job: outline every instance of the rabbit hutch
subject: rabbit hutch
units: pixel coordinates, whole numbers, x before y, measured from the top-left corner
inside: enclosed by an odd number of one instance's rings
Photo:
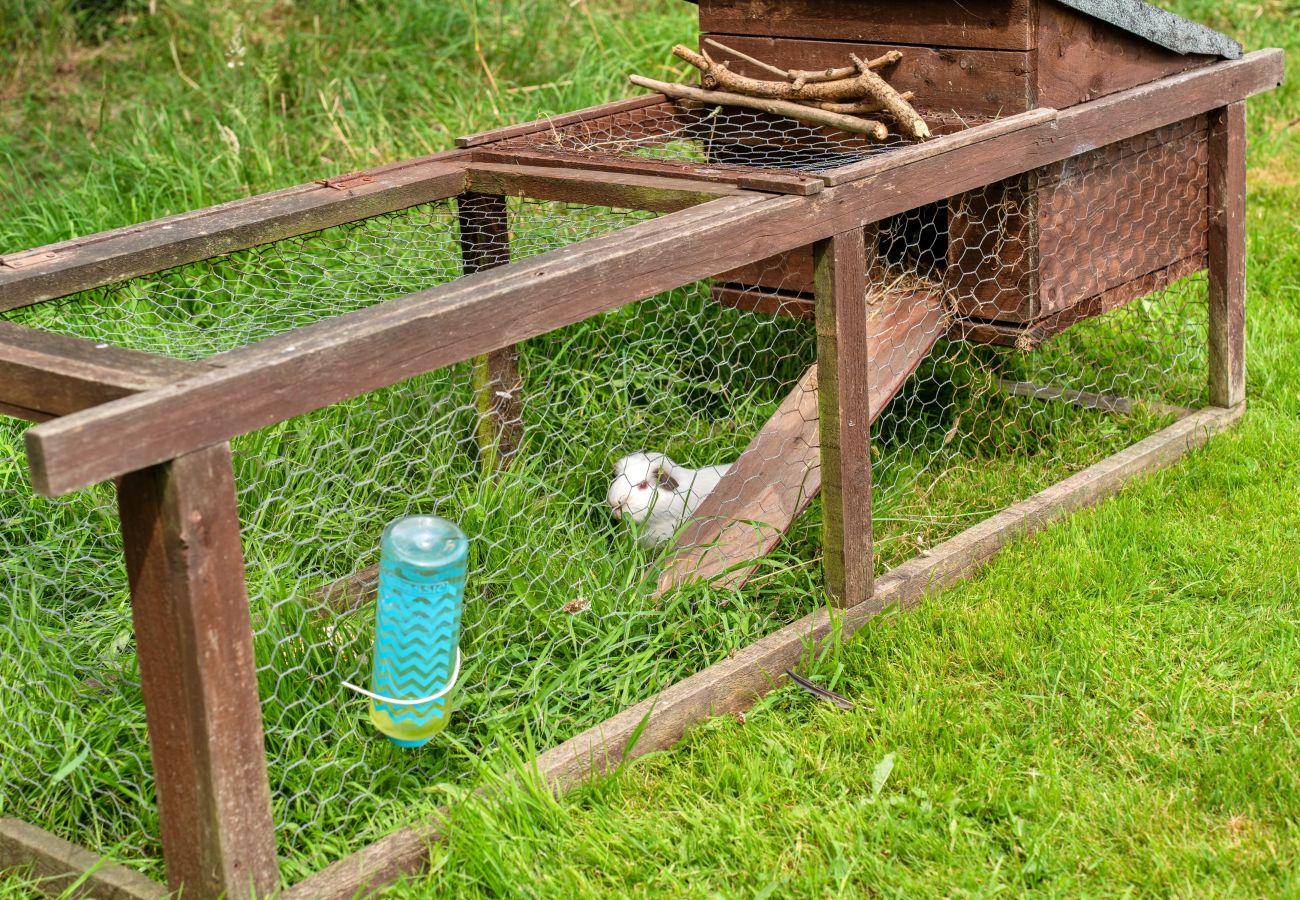
[[[1175,460],[1244,412],[1245,99],[1282,82],[1281,50],[1243,51],[1231,38],[1137,0],[699,0],[700,42],[674,49],[690,79],[613,103],[461,138],[452,150],[0,257],[0,438],[3,442],[0,692],[13,747],[0,781],[0,866],[31,867],[56,891],[76,881],[95,895],[352,897],[426,865],[448,795],[431,788],[519,758],[557,790],[677,739],[704,716],[742,711],[825,640],[966,576],[1010,541]],[[379,537],[386,521],[419,511],[454,519],[471,538],[454,712],[445,733],[415,751],[384,742],[344,682],[366,680],[374,631]],[[671,460],[683,512],[666,540],[636,541],[639,523],[611,517],[613,464],[645,450]],[[692,498],[692,474],[708,469],[717,485]]]

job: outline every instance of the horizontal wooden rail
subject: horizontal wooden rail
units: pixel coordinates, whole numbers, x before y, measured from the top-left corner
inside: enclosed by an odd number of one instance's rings
[[[454,196],[464,190],[464,167],[455,161],[466,154],[458,152],[376,169],[283,190],[18,253],[0,257],[0,311],[9,310],[177,266]]]
[[[35,881],[35,889],[48,896],[106,898],[110,900],[163,900],[169,895],[166,887],[123,865],[109,860],[33,825],[13,818],[1,818],[0,823],[0,871],[29,869],[29,877]]]
[[[318,323],[214,358],[222,369],[37,426],[25,434],[34,485],[42,494],[55,495],[128,472],[539,334],[664,291],[1160,127],[1276,86],[1283,74],[1283,51],[1268,50],[1168,78],[1065,110],[1052,120],[904,164],[808,197],[756,196],[719,199],[615,233]]]
[[[0,404],[20,417],[37,420],[69,414],[210,370],[209,366],[121,348],[80,338],[51,333],[0,321]]]
[[[617,208],[666,212],[672,212],[720,197],[739,195],[743,190],[735,185],[653,175],[602,171],[574,170],[550,167],[473,162],[467,170],[467,189],[478,193],[524,197]]]
[[[1091,505],[1119,491],[1130,479],[1168,466],[1241,418],[1245,406],[1230,409],[1210,408],[1195,413],[1027,499],[1013,505],[879,577],[869,600],[843,610],[821,609],[761,639],[720,662],[619,713],[535,758],[528,771],[559,793],[631,759],[672,746],[690,726],[710,716],[732,714],[748,709],[758,698],[780,684],[786,671],[825,647],[839,625],[841,638],[850,636],[887,607],[912,608],[931,593],[970,577],[1007,544],[1037,531],[1077,509]],[[405,874],[423,871],[430,862],[429,844],[443,839],[445,826],[435,821],[401,828],[287,889],[284,900],[339,900],[370,895]]]
[[[668,102],[668,97],[655,93],[611,102],[571,112],[456,138],[455,145],[460,148],[477,147],[510,139],[548,132],[569,126],[650,107]]]

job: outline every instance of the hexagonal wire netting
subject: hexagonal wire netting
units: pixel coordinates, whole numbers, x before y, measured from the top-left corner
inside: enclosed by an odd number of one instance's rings
[[[236,439],[233,447],[272,793],[285,878],[295,880],[438,805],[441,785],[558,743],[822,604],[818,473],[807,430],[816,353],[808,250],[744,267],[547,333],[518,347],[519,386],[485,393],[473,362],[451,366]],[[1205,278],[1181,276],[1203,260],[1205,231],[1184,214],[1205,198],[1203,122],[1152,134],[890,219],[868,230],[876,570],[882,571],[1146,435],[1204,399]],[[32,496],[24,471],[20,423],[0,423],[0,593],[7,599],[0,631],[1,815],[15,815],[161,875],[152,781],[112,486],[103,484],[53,501]],[[461,277],[463,243],[474,266],[529,256],[634,225],[651,214],[531,200],[478,200],[432,203],[5,314],[9,321],[176,357],[201,359],[328,317]],[[415,511],[455,519],[472,539],[461,647],[465,658],[451,726],[422,750],[401,750],[382,738],[343,681],[367,683],[374,630],[374,570],[383,525]],[[689,114],[649,129],[646,120],[543,138],[564,151],[813,171],[881,150],[793,125],[782,135],[770,117]],[[751,544],[725,584],[659,585],[688,511],[703,501],[715,517],[740,519]],[[617,459],[643,450],[668,456],[646,462],[652,508],[627,500],[616,522],[607,501]],[[1179,262],[1153,274],[1142,247],[1177,248]],[[747,460],[712,490],[716,466],[735,463],[754,441]]]

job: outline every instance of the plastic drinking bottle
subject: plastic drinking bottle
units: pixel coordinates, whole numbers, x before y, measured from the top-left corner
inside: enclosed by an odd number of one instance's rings
[[[398,746],[419,747],[447,726],[452,706],[453,682],[459,670],[459,643],[469,539],[457,525],[438,516],[418,515],[394,520],[384,530],[381,548],[374,662],[371,686],[373,694],[396,701],[418,700],[443,692],[438,698],[416,704],[370,699],[369,716],[376,727]]]

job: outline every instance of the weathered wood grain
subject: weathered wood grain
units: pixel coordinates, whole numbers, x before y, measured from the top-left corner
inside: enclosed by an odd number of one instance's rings
[[[568,113],[490,130],[456,138],[456,146],[460,148],[472,148],[507,140],[564,129],[569,126],[614,116],[624,113],[666,103],[669,99],[661,95],[649,94],[603,104]]]
[[[782,681],[783,673],[813,653],[820,652],[830,638],[848,638],[888,606],[909,609],[946,587],[972,576],[1004,546],[1038,531],[1075,510],[1101,502],[1136,477],[1167,467],[1239,419],[1245,407],[1201,410],[1122,451],[1007,509],[877,578],[872,598],[842,611],[819,610],[763,638],[730,657],[625,710],[537,757],[526,772],[561,793],[625,762],[672,746],[694,725],[711,716],[743,712]],[[332,900],[368,896],[405,874],[422,871],[429,865],[429,844],[444,838],[443,825],[436,821],[399,830],[287,890],[288,900]]]
[[[0,321],[0,402],[16,413],[21,410],[48,418],[75,412],[211,369],[203,363],[191,363]]]
[[[1035,47],[1030,0],[913,0],[907,4],[882,0],[739,0],[700,0],[700,31],[728,34],[830,40],[867,40],[891,43],[966,48],[1030,50]],[[732,46],[725,36],[719,39]],[[817,66],[799,66],[807,70]]]
[[[1212,119],[1208,151],[1209,155],[1208,201],[1209,209],[1208,254],[1209,280],[1209,397],[1213,405],[1232,408],[1245,400],[1245,349],[1246,227],[1245,214],[1246,182],[1246,112],[1244,102],[1238,101],[1217,110]]]
[[[187,897],[207,898],[263,895],[280,886],[238,517],[229,446],[223,443],[123,477],[117,486],[138,656],[169,886]]]
[[[0,265],[0,312],[200,260],[441,199],[459,194],[464,186],[463,168],[444,157],[430,161],[383,167],[337,180],[344,187],[329,187],[319,183],[297,187],[6,256]]]
[[[834,604],[851,607],[871,596],[873,575],[871,504],[872,482],[870,446],[871,400],[869,388],[870,358],[878,349],[879,334],[872,334],[868,315],[867,256],[876,246],[874,228],[868,243],[862,229],[853,229],[820,242],[813,246],[818,368],[818,442],[823,515],[822,542],[826,591]],[[891,337],[926,345],[926,336],[909,332]],[[887,400],[876,399],[875,409],[879,411]],[[942,333],[942,325],[936,321],[933,334]]]
[[[772,193],[808,196],[822,191],[823,181],[817,176],[756,168],[722,167],[706,165],[689,161],[591,153],[576,150],[518,147],[485,148],[474,151],[474,159],[479,162],[557,168],[573,171],[584,170],[640,176],[650,176],[729,185]]]
[[[97,900],[163,900],[168,894],[166,887],[123,865],[109,861],[99,855],[28,823],[12,818],[0,818],[0,870],[29,869],[29,877],[38,882],[39,890],[48,897],[93,898]]]
[[[1035,89],[1037,105],[1062,109],[1185,71],[1215,63],[1218,57],[1173,52],[1098,19],[1086,16],[1067,7],[1046,1],[1037,4],[1037,60]]]
[[[1283,74],[1283,52],[1266,49],[1071,108],[1052,121],[828,189],[815,197],[723,198],[628,229],[315,324],[218,357],[222,370],[39,425],[25,433],[34,486],[45,494],[58,494],[160,461],[579,320],[600,312],[1035,168],[1222,106],[1225,97],[1243,97],[1277,86]]]
[[[818,365],[808,370],[713,491],[704,500],[678,537],[677,550],[665,563],[658,581],[659,593],[699,579],[740,587],[754,572],[754,561],[767,554],[820,490]],[[946,330],[942,299],[933,294],[913,291],[895,291],[870,295],[865,332],[869,393],[869,419],[862,427],[866,430]]]
[[[995,383],[1002,390],[1014,396],[1043,400],[1059,400],[1079,407],[1123,414],[1130,414],[1136,411],[1147,410],[1160,414],[1174,415],[1180,418],[1195,411],[1190,408],[1161,403],[1157,401],[1137,400],[1109,394],[1084,391],[1052,385],[1042,385],[1026,382],[997,379]]]
[[[471,369],[472,387],[478,419],[475,430],[481,467],[486,474],[507,466],[522,444],[523,426],[523,385],[519,370],[519,350],[517,345],[507,345],[475,358]],[[503,266],[510,262],[510,225],[505,197],[471,191],[461,195],[457,201],[459,237],[464,273],[471,274]]]
[[[933,112],[978,116],[1006,116],[1034,108],[1031,79],[1032,55],[1024,51],[967,49],[929,46],[895,47],[874,36],[863,42],[841,40],[816,40],[707,34],[700,39],[713,38],[745,54],[785,69],[817,70],[848,65],[852,54],[864,59],[876,58],[893,49],[903,49],[904,57],[882,73],[897,91],[914,91],[913,105],[923,116]],[[767,77],[763,71],[742,59],[728,65],[736,73],[752,77]]]
[[[801,319],[811,320],[815,318],[815,301],[810,295],[752,286],[723,283],[714,285],[712,292],[713,299],[720,304],[744,311],[770,315],[783,315]]]
[[[738,195],[742,189],[734,184],[602,170],[572,170],[550,166],[533,166],[487,163],[473,163],[467,170],[467,189],[480,194],[524,197],[606,207],[664,212],[672,212],[720,197]]]

